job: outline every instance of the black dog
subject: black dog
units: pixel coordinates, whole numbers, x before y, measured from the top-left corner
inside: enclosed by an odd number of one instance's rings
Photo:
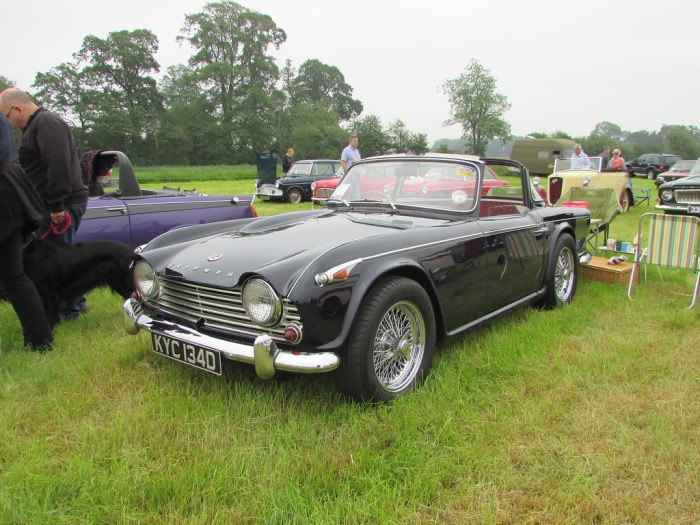
[[[108,286],[126,300],[134,290],[131,267],[134,257],[134,251],[128,245],[113,241],[94,241],[76,244],[45,241],[36,238],[24,250],[23,262],[26,274],[34,283],[42,299],[48,320],[52,327],[59,322],[58,308],[60,300],[68,300],[78,297],[99,286]]]

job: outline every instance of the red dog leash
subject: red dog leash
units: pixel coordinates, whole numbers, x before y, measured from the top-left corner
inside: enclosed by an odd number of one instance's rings
[[[66,212],[65,216],[65,220],[58,226],[52,223],[50,225],[48,229],[39,236],[40,239],[45,239],[48,235],[52,233],[56,235],[60,235],[66,232],[70,228],[72,221],[70,213]]]

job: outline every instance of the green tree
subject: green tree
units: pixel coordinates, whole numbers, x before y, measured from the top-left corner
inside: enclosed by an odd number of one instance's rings
[[[230,145],[239,157],[243,155],[251,162],[254,158],[254,152],[269,149],[274,141],[278,98],[275,97],[275,83],[280,73],[273,58],[266,52],[271,45],[277,48],[286,41],[286,34],[269,16],[245,8],[235,2],[224,1],[206,4],[202,12],[186,16],[185,23],[178,41],[187,41],[196,51],[189,60],[189,64],[195,72],[202,88],[215,104],[221,125],[230,137]]]
[[[325,64],[315,59],[310,59],[302,64],[294,81],[295,87],[294,92],[297,97],[302,97],[314,103],[322,103],[327,105],[337,113],[341,120],[351,120],[362,112],[363,106],[360,101],[352,98],[353,89],[345,80],[344,75],[337,67]]]
[[[556,130],[551,134],[551,138],[559,138],[564,139],[575,140],[571,135],[566,132],[562,130]]]
[[[79,68],[78,59],[71,62],[65,62],[47,72],[38,72],[32,86],[38,90],[35,95],[39,104],[48,108],[70,121],[77,126],[73,131],[80,150],[88,149],[89,135],[95,121],[99,113],[97,99],[99,95],[95,90],[88,87],[83,73]]]
[[[158,49],[158,41],[153,33],[145,29],[138,29],[133,31],[116,31],[103,38],[89,35],[84,38],[81,49],[73,55],[73,61],[63,63],[47,72],[38,73],[32,86],[38,89],[37,97],[40,102],[73,122],[77,121],[76,137],[82,148],[107,148],[125,150],[136,162],[145,162],[152,150],[150,137],[158,125],[158,117],[162,105],[156,82],[152,75],[160,70],[154,56]]]
[[[428,151],[427,134],[413,133],[408,129],[403,121],[398,119],[390,123],[386,131],[389,141],[389,150],[394,153],[409,153],[422,154]]]
[[[592,135],[598,135],[608,137],[612,142],[619,143],[624,140],[624,133],[620,126],[616,124],[606,121],[604,121],[597,124],[591,134]]]
[[[16,83],[13,81],[2,75],[0,75],[0,91],[10,88],[16,87]]]
[[[663,140],[666,151],[680,155],[686,159],[696,159],[700,154],[700,142],[698,138],[700,134],[695,126],[668,125],[662,127]]]
[[[355,119],[351,124],[344,142],[347,146],[347,140],[350,135],[357,135],[359,140],[359,149],[363,157],[367,157],[385,154],[390,151],[390,139],[383,127],[381,120],[377,115],[369,114],[364,117]]]
[[[503,115],[510,107],[506,96],[495,92],[497,82],[488,69],[484,68],[478,60],[473,59],[464,73],[454,79],[447,80],[442,89],[448,96],[451,107],[451,117],[446,121],[446,125],[461,124],[463,131],[463,138],[468,141],[471,151],[476,154],[484,155],[489,141],[495,138],[505,141],[510,138],[510,125],[503,119]]]
[[[90,136],[90,143],[96,147],[124,149],[137,162],[148,162],[162,107],[162,99],[153,76],[161,70],[155,56],[158,50],[158,38],[148,29],[137,29],[132,31],[122,30],[109,33],[105,39],[90,35],[85,37],[81,48],[75,56],[83,67],[81,76],[88,87],[94,108],[98,111]]]
[[[301,103],[290,109],[290,119],[295,123],[289,138],[289,144],[294,147],[296,159],[313,158],[340,158],[341,151],[347,143],[347,133],[340,127],[337,114],[322,103]]]

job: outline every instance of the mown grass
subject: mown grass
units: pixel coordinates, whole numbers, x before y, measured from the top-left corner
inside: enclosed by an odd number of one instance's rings
[[[255,166],[249,165],[222,165],[218,166],[184,166],[168,167],[143,167],[137,169],[137,175],[138,179],[141,183],[166,182],[217,180],[232,180],[253,179],[256,175],[256,170]]]
[[[57,327],[55,351],[45,355],[20,350],[21,330],[9,305],[0,305],[0,523],[392,523],[695,523],[700,515],[699,439],[700,435],[700,332],[697,311],[684,310],[688,298],[674,294],[690,277],[674,271],[665,285],[654,271],[630,303],[622,287],[582,279],[574,303],[561,310],[522,309],[441,347],[425,385],[391,405],[357,405],[338,394],[330,376],[299,376],[264,383],[247,368],[232,367],[222,379],[202,374],[153,355],[148,335],[126,336],[121,326],[120,299],[103,289],[89,294],[90,312],[78,320]],[[635,210],[612,223],[622,231],[641,211]]]

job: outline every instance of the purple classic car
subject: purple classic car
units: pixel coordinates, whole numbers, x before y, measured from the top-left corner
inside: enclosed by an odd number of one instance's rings
[[[181,191],[177,188],[165,188],[161,190],[142,189],[137,181],[130,161],[124,153],[117,151],[99,151],[90,161],[103,167],[89,180],[90,194],[87,210],[76,235],[76,242],[96,240],[115,240],[136,247],[146,243],[162,233],[184,226],[209,223],[233,219],[250,218],[257,216],[252,204],[253,196],[209,196],[197,194],[193,191]]]

